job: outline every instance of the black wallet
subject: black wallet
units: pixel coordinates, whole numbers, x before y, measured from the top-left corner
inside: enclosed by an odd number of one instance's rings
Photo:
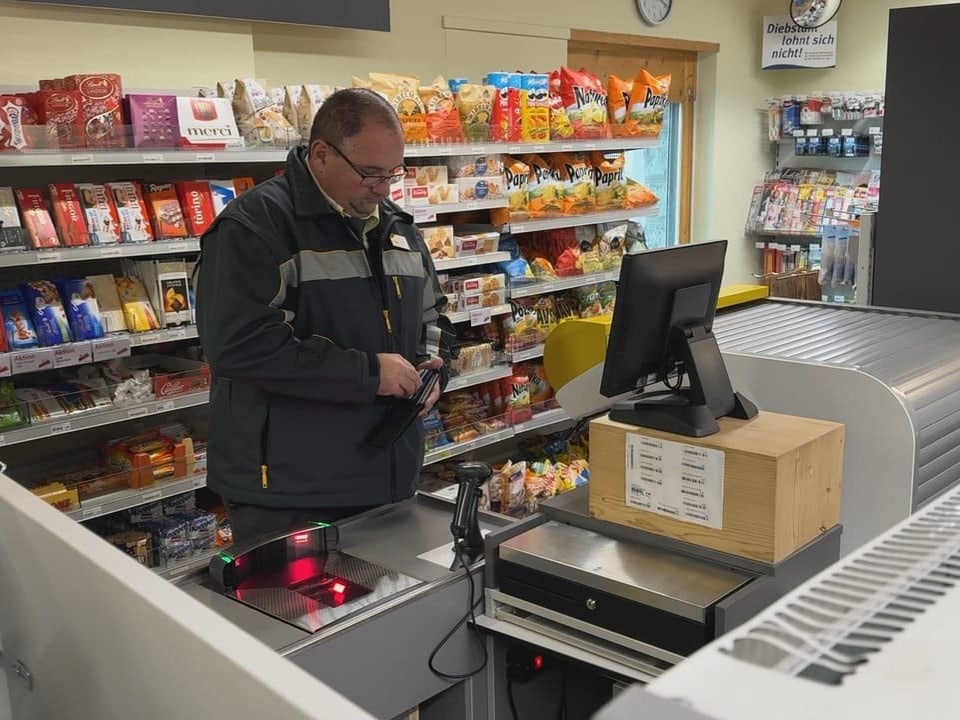
[[[427,399],[440,378],[439,371],[432,369],[421,370],[421,387],[413,398],[394,398],[390,400],[383,418],[377,424],[366,438],[365,443],[373,447],[382,448],[390,447],[396,443],[418,416],[423,409]]]

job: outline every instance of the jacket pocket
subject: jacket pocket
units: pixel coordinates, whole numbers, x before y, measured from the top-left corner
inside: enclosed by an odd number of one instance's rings
[[[220,482],[236,488],[249,491],[262,487],[262,468],[266,460],[266,440],[268,432],[269,404],[268,397],[250,385],[239,383],[223,378],[215,378],[211,390],[209,439],[210,467]]]

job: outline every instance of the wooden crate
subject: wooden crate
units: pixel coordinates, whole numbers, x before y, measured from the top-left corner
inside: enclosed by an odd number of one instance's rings
[[[589,504],[591,516],[727,553],[768,563],[777,563],[839,522],[844,440],[844,426],[838,423],[764,412],[749,421],[721,418],[721,432],[705,438],[691,438],[613,422],[606,416],[590,422],[590,463]],[[671,516],[627,505],[627,438],[629,434],[722,452],[723,473],[722,510],[716,513],[715,522],[722,522],[722,529]],[[676,473],[672,473],[664,482],[676,483]]]

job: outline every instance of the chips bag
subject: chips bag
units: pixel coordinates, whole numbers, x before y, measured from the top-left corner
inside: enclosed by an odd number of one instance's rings
[[[566,111],[561,93],[560,71],[553,71],[549,77],[550,140],[556,140],[571,139],[574,135],[574,128]]]
[[[405,76],[386,73],[369,73],[372,89],[387,99],[396,111],[400,119],[403,130],[405,142],[409,144],[422,143],[427,140],[427,121],[425,108],[419,94],[419,79],[413,76]]]
[[[465,84],[460,87],[457,97],[458,108],[466,141],[471,142],[485,142],[490,140],[493,109],[497,94],[495,87],[487,85],[477,85]]]
[[[642,184],[629,178],[626,185],[626,206],[629,208],[638,208],[651,206],[657,203],[659,199],[651,190]]]
[[[615,75],[608,76],[608,109],[609,121],[613,124],[617,124],[621,125],[626,121],[631,103],[631,96],[633,88],[633,80],[624,80]]]
[[[519,142],[521,138],[521,75],[517,73],[494,72],[487,75],[485,80],[497,90],[493,108],[491,127],[491,140],[503,142]]]
[[[662,129],[664,109],[668,99],[672,76],[668,74],[656,78],[645,69],[641,69],[634,81],[630,99],[628,122],[636,123],[638,135],[657,137]]]
[[[520,160],[507,156],[503,156],[506,192],[511,220],[529,219],[529,194],[528,187],[530,167]]]
[[[544,217],[559,216],[563,210],[563,184],[558,171],[548,162],[538,155],[531,155],[522,158],[529,168],[528,190],[529,194],[529,210],[531,217]]]
[[[563,66],[560,71],[561,93],[562,101],[573,127],[573,136],[577,138],[602,138],[606,136],[607,111],[607,94],[599,78],[586,70],[576,71]]]
[[[419,96],[425,107],[428,139],[432,141],[445,142],[463,142],[463,131],[460,121],[460,116],[452,93],[446,80],[441,76],[437,76],[430,85],[419,87]]]
[[[595,189],[592,168],[581,153],[559,153],[553,155],[551,159],[553,169],[558,173],[562,184],[563,192],[562,208],[564,214],[571,214],[589,212],[593,211],[595,207]]]
[[[598,209],[612,209],[623,208],[626,203],[626,184],[624,174],[625,157],[622,152],[609,155],[602,152],[595,152],[590,155],[595,185],[595,201]]]

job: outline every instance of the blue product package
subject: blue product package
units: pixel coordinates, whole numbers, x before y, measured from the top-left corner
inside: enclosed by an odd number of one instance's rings
[[[62,304],[59,292],[53,282],[45,280],[20,283],[20,290],[27,308],[31,311],[40,345],[45,347],[58,345],[71,342],[72,338],[66,314]]]
[[[105,334],[98,304],[93,287],[85,278],[63,278],[56,281],[73,336],[74,340],[90,340],[102,338]]]
[[[20,291],[15,289],[0,292],[0,309],[2,313],[7,344],[8,349],[12,351],[38,347],[37,335],[30,314],[27,309]]]

